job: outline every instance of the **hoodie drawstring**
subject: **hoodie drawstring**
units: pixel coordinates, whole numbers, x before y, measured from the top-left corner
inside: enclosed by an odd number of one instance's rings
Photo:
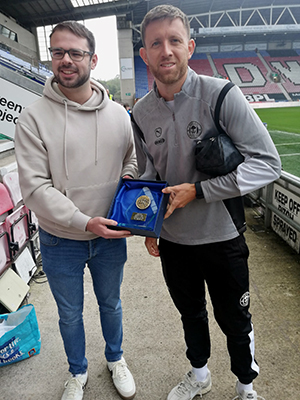
[[[65,119],[64,136],[64,163],[66,178],[69,179],[68,167],[67,162],[67,133],[68,117],[68,113],[67,100],[64,99],[65,111]]]
[[[98,143],[99,129],[98,124],[99,126],[98,121],[98,109],[96,109],[96,129],[95,146],[95,165],[97,165],[98,159]]]

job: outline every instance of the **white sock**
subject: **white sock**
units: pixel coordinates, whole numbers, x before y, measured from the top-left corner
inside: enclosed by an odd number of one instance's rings
[[[248,384],[242,384],[239,380],[238,382],[238,392],[241,393],[243,392],[241,391],[252,391],[253,389],[253,385],[252,383]]]
[[[203,382],[207,378],[208,370],[207,363],[205,366],[200,368],[196,368],[192,367],[192,370],[195,375],[198,382]]]
[[[73,375],[77,378],[80,377],[85,377],[87,375],[87,371],[81,374],[77,374]]]

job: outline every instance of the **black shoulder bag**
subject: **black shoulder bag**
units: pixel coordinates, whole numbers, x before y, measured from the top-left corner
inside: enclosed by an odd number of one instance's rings
[[[223,88],[220,93],[216,105],[214,119],[215,124],[218,130],[219,134],[214,136],[202,139],[198,141],[195,148],[196,164],[196,169],[199,171],[214,177],[227,174],[235,169],[240,163],[244,161],[244,158],[235,146],[230,138],[221,127],[219,121],[220,108],[224,98],[227,93],[234,85],[232,82],[228,82]]]
[[[197,142],[195,151],[196,159],[196,169],[213,177],[224,175],[234,170],[238,165],[244,161],[244,158],[235,146],[230,138],[221,127],[219,121],[219,115],[221,106],[224,98],[227,93],[234,85],[231,81],[224,86],[219,95],[215,110],[214,121],[219,133],[219,135],[204,139],[198,142]],[[243,199],[240,195],[240,197],[230,198],[223,201],[236,227],[237,231],[241,234],[246,230],[246,226]]]

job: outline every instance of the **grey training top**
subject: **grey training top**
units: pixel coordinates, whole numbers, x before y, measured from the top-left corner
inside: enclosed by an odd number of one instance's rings
[[[279,178],[281,171],[280,159],[269,133],[238,87],[234,87],[227,94],[220,109],[220,124],[246,159],[235,171],[223,176],[212,178],[196,170],[194,153],[196,142],[200,139],[217,133],[213,118],[217,99],[222,87],[228,82],[225,80],[199,75],[189,68],[187,78],[180,92],[174,95],[173,111],[159,94],[156,86],[133,107],[133,114],[136,122],[144,134],[146,142],[146,150],[151,156],[147,158],[145,170],[141,178],[148,179],[155,179],[156,173],[171,186],[183,183],[193,183],[200,180],[205,198],[201,200],[195,199],[182,209],[176,209],[168,219],[164,220],[161,237],[176,243],[194,245],[229,240],[239,235],[236,228],[222,200],[244,195],[266,185]],[[142,142],[136,137],[137,154],[141,155]],[[139,160],[142,166],[144,161],[140,156]]]

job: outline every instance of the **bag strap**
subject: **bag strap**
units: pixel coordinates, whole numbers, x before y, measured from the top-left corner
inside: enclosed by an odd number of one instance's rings
[[[138,134],[142,141],[146,143],[144,135],[140,128],[136,122],[133,116],[133,113],[130,114],[132,125],[135,129],[135,130]]]
[[[246,231],[246,224],[243,199],[240,195],[239,197],[226,199],[223,202],[228,211],[237,230],[241,234]],[[214,121],[217,128],[220,134],[227,134],[220,125],[219,119],[220,109],[223,101],[226,95],[231,88],[235,86],[232,82],[228,82],[222,89],[218,97],[215,110]]]
[[[226,133],[222,128],[220,125],[219,119],[220,109],[224,99],[227,93],[231,88],[235,86],[232,82],[228,82],[222,89],[218,97],[215,110],[214,119],[215,124],[220,134],[222,133]]]

